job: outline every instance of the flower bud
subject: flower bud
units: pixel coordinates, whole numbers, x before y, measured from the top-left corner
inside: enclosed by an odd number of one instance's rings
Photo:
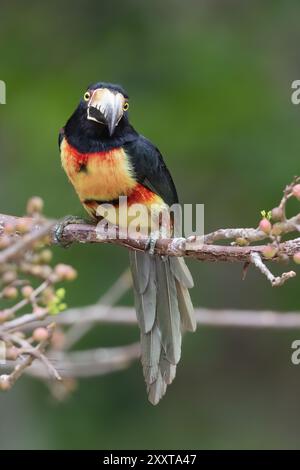
[[[264,247],[262,251],[263,256],[267,259],[272,259],[277,253],[277,248],[271,245],[268,245]]]
[[[295,196],[299,201],[300,199],[300,184],[297,184],[293,187],[292,192],[293,196]]]
[[[29,285],[26,285],[28,286],[24,286],[21,290],[21,293],[23,297],[29,299],[33,292],[33,287]]]
[[[271,213],[272,218],[274,221],[278,221],[282,220],[283,216],[283,212],[281,208],[279,207],[277,207],[273,209]]]
[[[35,265],[31,267],[31,273],[33,276],[40,277],[42,276],[42,266],[38,265]]]
[[[237,245],[242,246],[247,246],[249,243],[247,239],[240,237],[238,237],[235,241]]]
[[[266,218],[262,218],[259,224],[259,229],[264,232],[264,233],[269,234],[272,228],[271,222]]]
[[[75,269],[69,265],[63,264],[58,264],[55,268],[55,273],[61,281],[65,280],[70,281],[74,280],[77,276],[77,273]]]
[[[10,299],[10,300],[15,299],[18,295],[18,291],[15,287],[11,286],[8,286],[3,289],[3,298]]]
[[[300,264],[300,252],[298,252],[294,254],[293,259],[296,264]]]
[[[19,354],[19,350],[14,346],[10,346],[12,347],[8,347],[6,351],[6,357],[7,359],[15,361],[18,358]]]
[[[49,335],[49,333],[47,329],[42,327],[39,327],[34,330],[32,335],[34,340],[38,342],[44,341],[48,339]]]
[[[0,249],[4,249],[8,247],[10,244],[11,240],[9,236],[5,235],[4,235],[0,237]]]
[[[48,279],[50,276],[52,272],[52,270],[50,266],[46,265],[42,265],[41,268],[41,277],[44,279]]]
[[[2,374],[0,377],[0,390],[5,391],[9,390],[11,387],[9,377],[10,376],[6,374]]]
[[[24,234],[30,231],[31,227],[31,225],[29,221],[25,219],[21,219],[17,221],[16,226],[16,231],[20,233],[20,234]]]
[[[52,254],[51,250],[47,249],[43,249],[45,250],[42,250],[40,254],[39,253],[40,261],[43,263],[48,263],[50,262],[52,258]]]
[[[4,284],[9,284],[16,280],[17,276],[16,272],[14,271],[9,270],[9,271],[4,272],[2,276],[2,280]]]
[[[8,309],[3,309],[5,310],[0,311],[0,324],[3,323],[8,320],[12,318],[13,317],[13,313]]]
[[[26,210],[28,215],[34,215],[42,212],[44,205],[44,204],[43,200],[39,197],[33,197],[28,201],[27,205],[27,209]]]
[[[4,233],[8,235],[10,235],[14,233],[15,231],[15,224],[9,222],[9,223],[6,224],[4,228]]]

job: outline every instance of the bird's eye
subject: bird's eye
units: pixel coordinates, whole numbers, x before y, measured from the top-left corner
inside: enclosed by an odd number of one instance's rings
[[[84,96],[84,100],[87,101],[89,101],[90,97],[90,92],[85,92]]]
[[[129,107],[129,103],[127,102],[125,102],[123,106],[123,110],[126,111],[127,111]]]

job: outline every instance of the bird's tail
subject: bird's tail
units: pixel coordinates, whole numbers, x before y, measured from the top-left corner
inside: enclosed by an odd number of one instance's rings
[[[165,393],[167,387],[174,379],[176,372],[176,366],[180,359],[181,349],[182,331],[186,330],[195,331],[196,325],[193,307],[188,290],[193,286],[193,279],[183,259],[175,257],[162,257],[143,252],[131,251],[130,256],[130,262],[133,279],[136,312],[141,334],[141,357],[149,401],[155,406]]]

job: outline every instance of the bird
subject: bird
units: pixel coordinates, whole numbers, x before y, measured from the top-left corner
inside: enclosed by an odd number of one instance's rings
[[[119,198],[126,196],[128,206],[134,203],[140,203],[149,210],[151,205],[166,210],[178,202],[177,191],[170,173],[158,148],[134,129],[129,120],[129,97],[126,91],[119,85],[103,82],[99,82],[89,86],[84,92],[77,107],[63,128],[59,131],[59,146],[62,165],[82,204],[92,220],[96,222],[100,219],[98,208],[103,204],[111,204],[114,208],[118,208]],[[159,255],[154,253],[153,244],[157,240],[149,234],[150,248],[145,251],[129,250],[130,265],[132,274],[135,309],[140,330],[141,352],[141,359],[149,402],[156,405],[165,394],[168,385],[172,383],[181,354],[182,333],[187,330],[195,331],[196,323],[189,289],[193,287],[193,278],[183,258]],[[60,235],[65,225],[74,221],[67,218],[58,228]]]

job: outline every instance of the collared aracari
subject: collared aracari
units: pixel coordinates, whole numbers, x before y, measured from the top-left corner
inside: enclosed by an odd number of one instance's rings
[[[165,209],[178,201],[175,185],[159,151],[150,141],[136,132],[129,122],[128,115],[129,98],[121,86],[105,83],[98,83],[88,87],[77,108],[61,131],[59,137],[62,165],[82,204],[92,218],[97,221],[97,207],[103,202],[112,202],[116,207],[119,196],[127,196],[127,204],[140,203],[149,207],[153,203]],[[149,401],[156,405],[166,392],[167,385],[173,381],[176,371],[176,366],[180,359],[182,331],[186,330],[195,331],[196,326],[193,308],[188,289],[193,287],[193,279],[183,259],[174,257],[161,257],[148,252],[129,251],[130,263],[132,273],[136,312],[141,334],[141,358]]]

